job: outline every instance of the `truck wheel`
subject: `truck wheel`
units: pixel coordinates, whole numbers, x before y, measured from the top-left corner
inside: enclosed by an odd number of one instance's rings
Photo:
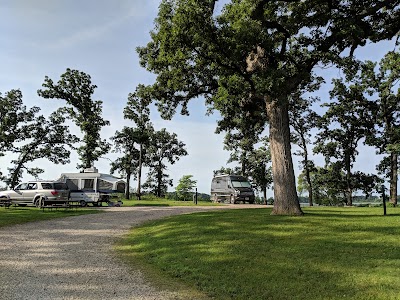
[[[40,197],[37,197],[34,201],[34,206],[37,208],[41,207],[40,206],[40,199],[41,201]]]
[[[39,208],[41,208],[45,206],[45,198],[44,197],[40,197],[38,201],[39,201]]]
[[[86,201],[82,200],[80,202],[80,206],[82,207],[86,207],[87,205]]]
[[[233,204],[235,204],[235,198],[232,194],[230,198],[230,203]]]

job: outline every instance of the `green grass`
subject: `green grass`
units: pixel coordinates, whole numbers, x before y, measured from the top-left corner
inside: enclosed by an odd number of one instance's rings
[[[198,289],[214,299],[383,299],[400,299],[400,209],[391,209],[387,217],[382,216],[382,208],[309,208],[304,210],[306,214],[302,217],[270,216],[270,209],[254,209],[210,212],[177,216],[149,223],[139,228],[134,228],[117,248],[125,258],[138,261],[144,269],[156,269],[175,282],[182,282],[186,285]]]
[[[64,209],[50,210],[46,209],[44,211],[35,207],[16,207],[12,206],[9,208],[0,207],[0,227],[8,226],[30,222],[45,220],[50,219],[66,217],[79,215],[86,214],[98,213],[98,211],[87,209],[70,209],[66,210]]]
[[[196,206],[192,200],[188,201],[177,201],[170,199],[160,198],[150,195],[145,195],[144,197],[143,195],[141,200],[125,200],[127,199],[122,200],[123,202],[123,206]],[[221,204],[211,202],[209,201],[198,201],[197,207],[198,206],[214,206],[219,205]]]

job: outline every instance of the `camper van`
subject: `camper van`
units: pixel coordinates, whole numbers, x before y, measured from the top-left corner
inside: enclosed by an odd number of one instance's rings
[[[217,175],[213,177],[211,185],[211,198],[213,202],[220,202],[231,203],[243,202],[255,203],[255,197],[254,192],[250,183],[245,177],[237,175]]]
[[[66,183],[70,191],[70,201],[75,202],[79,202],[83,207],[90,203],[94,206],[97,206],[103,202],[110,202],[111,197],[117,193],[125,193],[126,182],[123,180],[108,174],[99,173],[96,168],[88,168],[90,169],[85,169],[83,173],[63,173],[59,180]]]

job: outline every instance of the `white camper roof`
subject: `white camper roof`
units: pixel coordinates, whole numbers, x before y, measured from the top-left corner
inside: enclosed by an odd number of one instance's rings
[[[117,182],[125,182],[125,180],[121,179],[109,174],[105,174],[96,172],[87,172],[86,169],[84,173],[63,173],[61,174],[61,178],[75,179],[97,178],[110,182],[114,183]]]

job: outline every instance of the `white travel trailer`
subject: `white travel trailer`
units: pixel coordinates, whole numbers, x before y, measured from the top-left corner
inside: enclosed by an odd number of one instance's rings
[[[90,169],[85,169],[83,173],[63,173],[59,180],[66,183],[70,191],[70,201],[79,202],[81,206],[85,206],[90,202],[93,206],[97,206],[103,202],[110,202],[111,197],[117,193],[125,193],[126,183],[125,181],[112,175],[99,173],[96,168],[88,168]]]

